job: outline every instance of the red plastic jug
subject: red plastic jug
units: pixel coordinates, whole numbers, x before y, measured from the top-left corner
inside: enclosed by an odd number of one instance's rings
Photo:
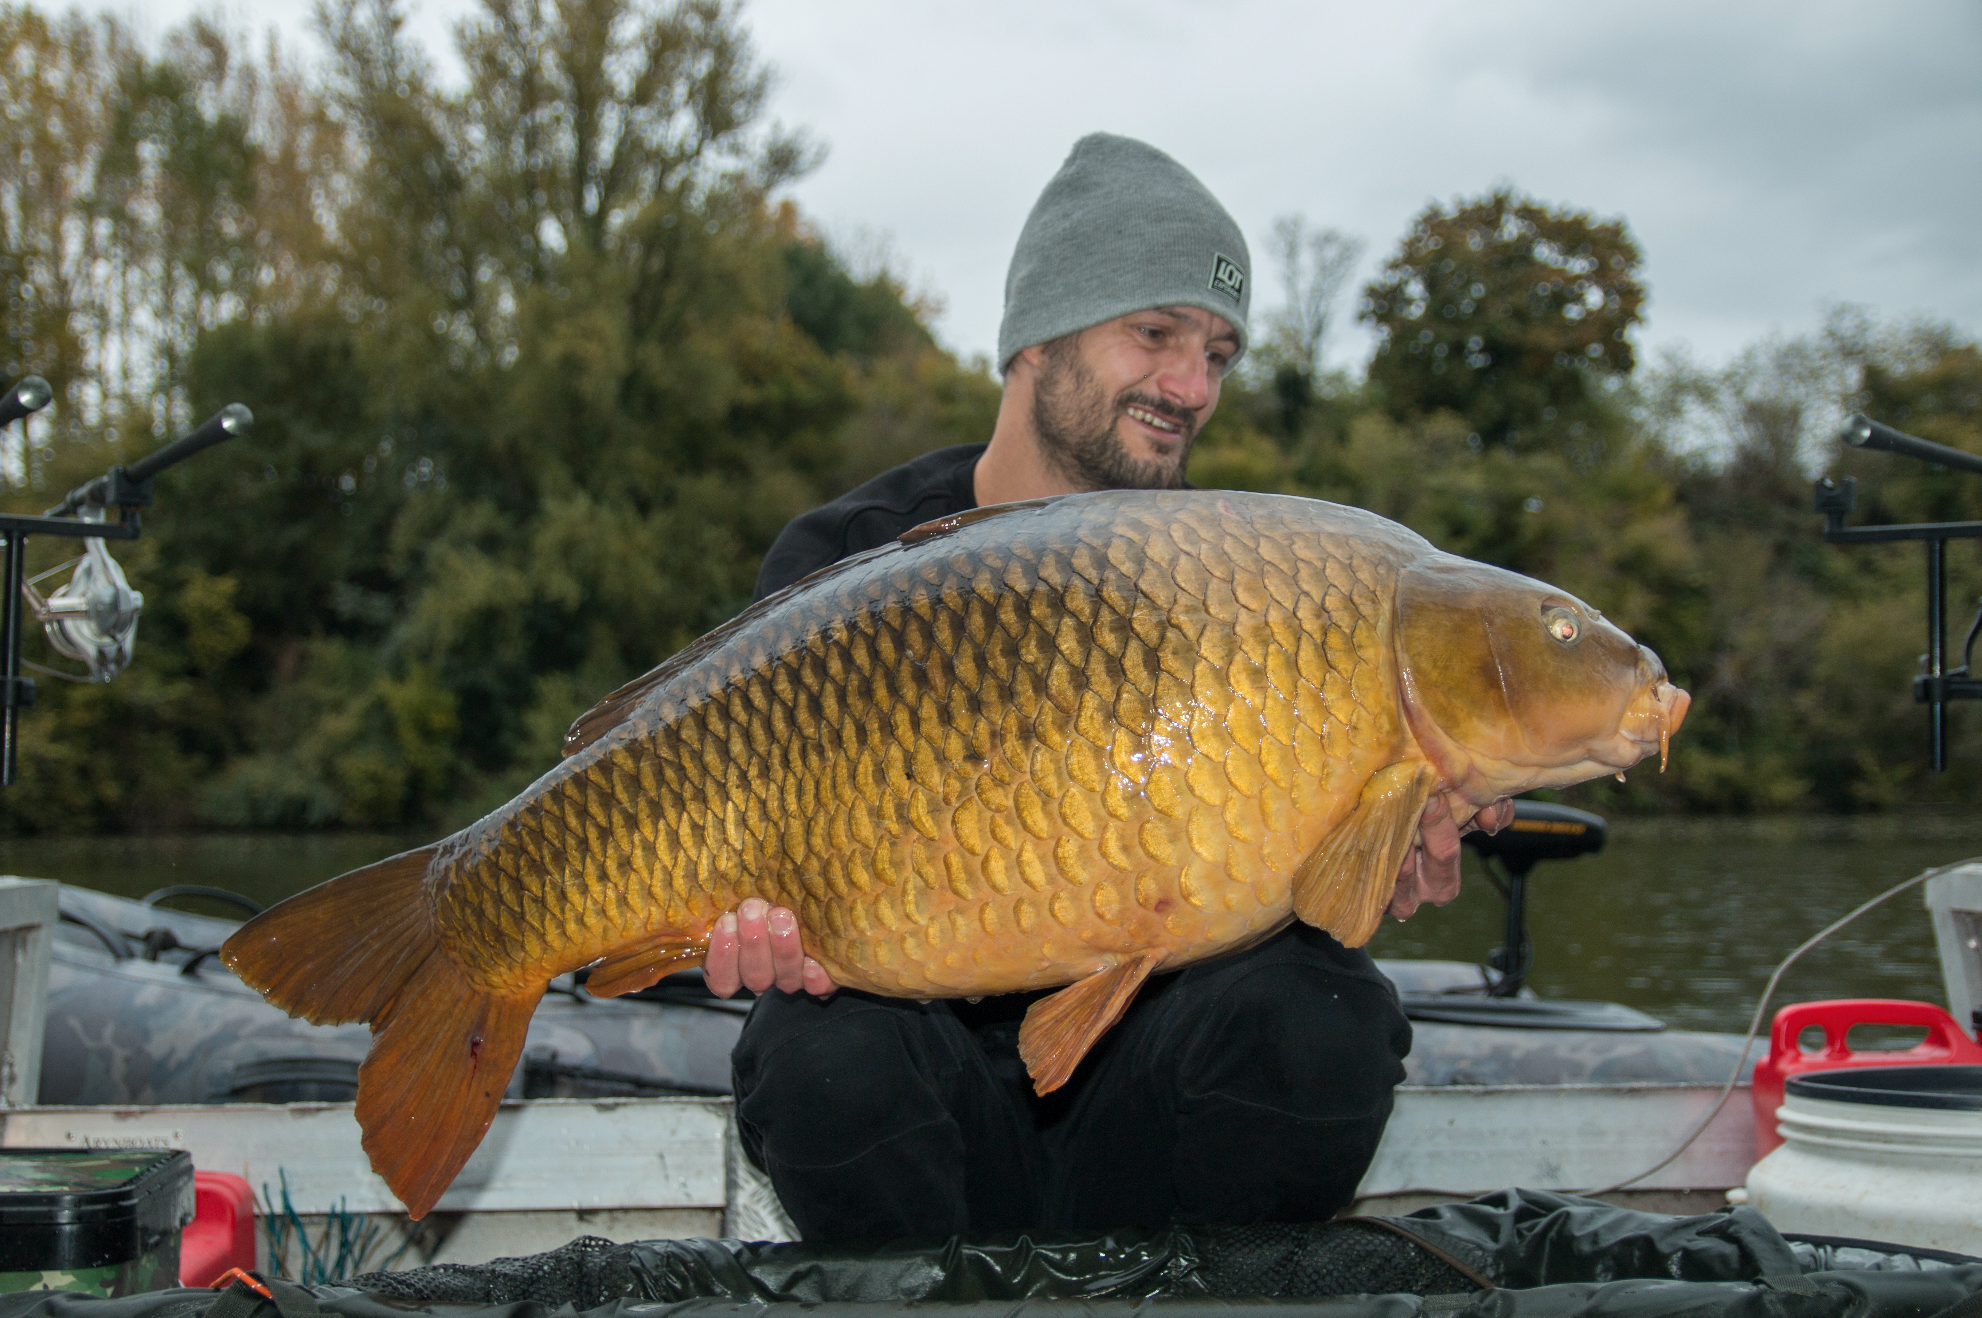
[[[232,1267],[252,1272],[256,1264],[255,1205],[252,1189],[243,1177],[227,1173],[195,1171],[195,1219],[182,1230],[179,1283],[188,1287],[206,1287]]]
[[[1918,1064],[1982,1064],[1982,1046],[1971,1040],[1947,1011],[1933,1004],[1907,1000],[1849,999],[1792,1004],[1781,1009],[1774,1018],[1770,1053],[1754,1067],[1751,1090],[1758,1161],[1782,1144],[1775,1114],[1784,1101],[1784,1082],[1789,1076],[1808,1071]],[[1861,1024],[1923,1026],[1927,1037],[1919,1044],[1903,1050],[1853,1052],[1846,1041],[1850,1027]],[[1804,1053],[1798,1040],[1803,1031],[1815,1025],[1824,1032],[1824,1046],[1816,1053]]]

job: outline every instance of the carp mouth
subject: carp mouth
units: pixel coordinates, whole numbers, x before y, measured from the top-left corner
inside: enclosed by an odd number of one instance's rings
[[[1690,707],[1691,694],[1674,685],[1661,674],[1660,679],[1639,692],[1627,709],[1620,723],[1619,735],[1629,740],[1638,751],[1629,762],[1618,766],[1620,772],[1657,751],[1661,773],[1665,772],[1669,759],[1671,736],[1679,730]]]

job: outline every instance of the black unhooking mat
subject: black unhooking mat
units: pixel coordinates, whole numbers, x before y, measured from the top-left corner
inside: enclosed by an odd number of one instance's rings
[[[275,1282],[271,1301],[236,1286],[227,1293],[177,1290],[113,1299],[47,1292],[0,1296],[0,1318],[407,1318],[535,1318],[582,1313],[591,1318],[882,1318],[915,1304],[964,1318],[1081,1316],[1085,1318],[1483,1318],[1982,1318],[1982,1259],[1873,1242],[1782,1235],[1747,1207],[1692,1218],[1641,1213],[1563,1194],[1513,1190],[1406,1216],[1244,1227],[1185,1227],[1056,1238],[1014,1234],[979,1239],[909,1240],[863,1249],[696,1240],[616,1244],[591,1237],[534,1257],[369,1274],[342,1286],[299,1287]]]

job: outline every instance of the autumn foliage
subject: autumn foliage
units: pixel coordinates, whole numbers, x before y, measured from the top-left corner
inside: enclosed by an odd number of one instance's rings
[[[41,702],[25,716],[21,782],[0,796],[0,830],[447,824],[484,811],[549,766],[574,714],[744,606],[761,555],[788,517],[919,451],[989,437],[998,381],[935,344],[922,309],[886,268],[852,268],[782,195],[818,147],[765,121],[765,80],[737,11],[712,0],[488,0],[460,32],[466,86],[443,87],[387,0],[335,0],[322,13],[332,60],[307,74],[276,49],[197,21],[145,50],[115,20],[0,6],[0,372],[48,375],[57,405],[0,438],[0,503],[26,512],[237,399],[256,411],[255,434],[163,475],[144,539],[117,552],[148,601],[134,666],[107,687],[41,678]],[[1195,482],[1344,499],[1403,520],[1447,548],[1561,582],[1652,643],[1697,699],[1670,773],[1581,790],[1597,808],[1869,809],[1972,798],[1982,776],[1982,710],[1958,710],[1957,772],[1928,776],[1907,683],[1921,645],[1918,548],[1834,550],[1817,543],[1808,480],[1821,467],[1857,471],[1873,517],[1982,517],[1982,482],[1827,445],[1839,409],[1858,406],[1916,433],[1982,453],[1982,358],[1959,334],[1839,314],[1820,335],[1763,345],[1721,370],[1635,359],[1645,266],[1625,225],[1503,191],[1426,210],[1367,288],[1362,311],[1380,338],[1365,379],[1320,372],[1325,299],[1233,382],[1191,468]],[[1956,602],[1982,591],[1972,549],[1955,547]],[[69,545],[35,540],[29,571],[52,567]]]

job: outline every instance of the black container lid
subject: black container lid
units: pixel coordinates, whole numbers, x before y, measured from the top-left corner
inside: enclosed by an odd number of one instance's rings
[[[40,1149],[0,1149],[0,1271],[103,1266],[135,1259],[192,1218],[194,1204],[193,1169],[189,1155],[181,1150],[137,1149]]]
[[[1982,1065],[1911,1065],[1905,1066],[1853,1068],[1804,1072],[1787,1078],[1785,1088],[1788,1096],[1881,1106],[1982,1112]]]

